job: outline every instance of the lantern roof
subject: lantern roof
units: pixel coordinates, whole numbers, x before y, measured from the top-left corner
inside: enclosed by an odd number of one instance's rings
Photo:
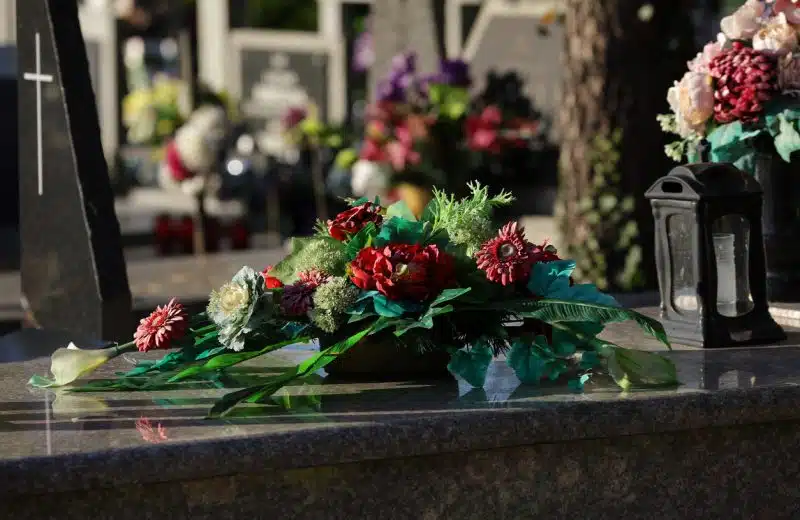
[[[729,163],[698,163],[675,167],[668,175],[657,180],[645,193],[645,197],[649,199],[665,199],[697,201],[708,198],[727,197],[761,194],[762,190],[760,183],[750,174],[739,169]]]

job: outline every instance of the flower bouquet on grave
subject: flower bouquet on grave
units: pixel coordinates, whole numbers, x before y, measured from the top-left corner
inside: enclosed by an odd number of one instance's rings
[[[282,262],[261,272],[246,267],[210,296],[206,312],[190,318],[175,299],[142,321],[131,343],[97,351],[63,348],[52,355],[52,379],[34,376],[30,383],[36,386],[69,386],[121,352],[177,348],[156,362],[144,362],[113,379],[90,381],[72,391],[154,390],[183,381],[218,382],[228,368],[289,346],[318,340],[320,350],[298,365],[256,385],[226,394],[211,408],[210,416],[222,416],[239,404],[263,401],[285,386],[298,383],[361,349],[368,351],[379,344],[392,343],[394,356],[424,356],[428,353],[444,354],[449,371],[477,388],[483,385],[491,360],[500,354],[524,384],[564,380],[578,390],[595,374],[609,374],[622,388],[676,385],[676,371],[672,362],[658,354],[624,348],[597,337],[607,323],[632,320],[667,347],[671,346],[659,321],[619,306],[613,297],[599,292],[593,285],[572,283],[573,261],[560,259],[553,247],[530,243],[516,222],[493,228],[491,210],[511,202],[511,195],[503,192],[491,198],[486,188],[472,183],[469,196],[460,200],[439,190],[420,218],[416,218],[402,201],[383,208],[378,201],[352,200],[350,209],[321,225],[316,236],[293,239],[292,251]]]
[[[469,90],[472,83],[468,64],[461,60],[443,60],[437,73],[425,77],[417,73],[415,53],[408,53],[394,57],[389,75],[378,84],[377,102],[367,109],[363,140],[354,149],[344,151],[350,161],[339,161],[339,166],[350,167],[352,195],[372,198],[379,195],[383,200],[404,200],[415,215],[420,216],[430,198],[432,186],[447,186],[460,195],[466,182],[475,178],[476,171],[494,158],[501,157],[510,150],[525,149],[544,138],[544,125],[540,114],[527,105],[530,110],[520,110],[520,104],[515,102],[503,103],[502,93],[486,91],[473,100]]]
[[[758,155],[766,154],[779,156],[783,161],[789,162],[793,153],[800,150],[800,42],[800,2],[796,0],[747,0],[737,11],[723,19],[717,41],[709,43],[689,64],[686,74],[669,89],[667,98],[673,113],[657,117],[664,131],[678,135],[681,139],[665,147],[667,155],[679,163],[687,155],[692,163],[701,159],[698,145],[702,140],[708,143],[711,162],[732,162],[739,168],[754,174]]]
[[[125,96],[122,102],[122,113],[123,123],[127,131],[127,141],[131,144],[161,146],[184,123],[185,117],[180,108],[181,99],[184,94],[184,86],[181,81],[165,75],[156,75],[151,84],[135,88]]]

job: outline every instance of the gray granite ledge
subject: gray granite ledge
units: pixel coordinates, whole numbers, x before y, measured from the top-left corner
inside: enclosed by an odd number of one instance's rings
[[[186,480],[354,462],[493,449],[792,420],[800,420],[800,332],[792,331],[789,340],[782,346],[707,351],[680,347],[670,354],[677,363],[682,384],[679,389],[622,393],[610,384],[599,382],[580,395],[561,387],[540,388],[520,385],[502,361],[493,364],[484,390],[472,390],[457,381],[341,384],[324,381],[315,387],[293,387],[291,394],[318,394],[322,409],[252,407],[248,417],[209,422],[202,417],[221,390],[205,388],[143,393],[66,394],[30,389],[24,383],[32,373],[45,373],[50,362],[46,359],[0,365],[0,477],[4,482],[0,494],[6,496]],[[618,342],[650,350],[656,346],[623,324],[609,333]],[[299,347],[288,355],[249,366],[254,374],[263,374],[307,354],[308,347]],[[146,418],[152,431],[143,430],[141,420]],[[120,360],[111,370],[122,368],[126,360]]]

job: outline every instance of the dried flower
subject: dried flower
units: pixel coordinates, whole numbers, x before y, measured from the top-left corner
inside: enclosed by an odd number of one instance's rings
[[[475,255],[478,268],[485,271],[488,280],[505,285],[521,282],[527,282],[532,267],[535,262],[533,255],[534,245],[525,239],[523,228],[515,222],[509,222],[499,231],[498,235],[487,242],[482,247]]]
[[[207,309],[208,317],[218,326],[220,343],[233,350],[239,351],[244,349],[246,336],[271,315],[271,293],[265,291],[265,282],[262,275],[249,267],[244,267],[235,275],[231,281],[215,291],[211,293]]]
[[[134,341],[139,351],[144,352],[155,349],[166,349],[171,347],[172,342],[184,336],[188,327],[188,314],[181,303],[173,297],[164,307],[159,306],[147,317],[142,319],[134,335]]]
[[[800,90],[800,55],[791,53],[790,53],[785,56],[781,57],[779,61],[778,84],[780,89],[784,91],[791,90]]]
[[[753,48],[766,53],[778,56],[788,54],[798,46],[798,36],[795,28],[789,25],[785,13],[780,13],[779,15],[770,20],[770,22],[759,30],[753,37]]]
[[[667,99],[676,117],[677,132],[683,137],[689,137],[693,134],[702,134],[705,129],[706,123],[713,115],[714,105],[714,93],[711,76],[703,73],[688,71],[680,81],[675,83],[668,91]]]
[[[328,281],[329,276],[318,270],[300,272],[298,281],[290,285],[284,287],[281,303],[281,309],[284,314],[291,316],[300,316],[306,314],[313,306],[313,296],[316,288]]]
[[[722,19],[720,24],[723,33],[729,38],[733,40],[748,40],[752,38],[761,27],[761,19],[765,10],[765,5],[762,0],[748,0],[732,14]]]

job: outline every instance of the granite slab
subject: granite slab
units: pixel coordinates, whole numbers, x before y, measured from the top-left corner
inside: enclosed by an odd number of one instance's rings
[[[670,355],[677,364],[682,386],[671,390],[620,392],[611,382],[600,380],[578,394],[560,386],[522,386],[502,360],[492,364],[485,388],[476,390],[457,380],[380,383],[339,383],[321,378],[316,383],[288,388],[273,404],[248,406],[225,420],[204,420],[205,412],[224,390],[208,385],[181,385],[171,391],[83,394],[27,388],[25,382],[33,373],[45,374],[50,364],[48,358],[0,365],[0,460],[1,496],[67,492],[188,481],[390,459],[451,454],[598,439],[608,439],[800,420],[800,330],[791,330],[787,342],[771,347],[706,350],[678,346]],[[232,387],[253,383],[310,354],[311,344],[261,359],[240,369],[227,383]],[[611,327],[608,339],[645,349],[655,349],[659,346],[625,324]],[[115,361],[99,377],[130,366],[141,355],[133,354]]]

